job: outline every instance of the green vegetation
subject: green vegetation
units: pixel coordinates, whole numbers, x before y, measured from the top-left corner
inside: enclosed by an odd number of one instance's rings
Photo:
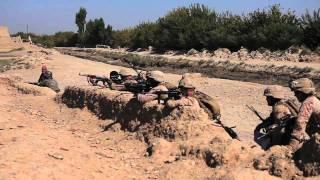
[[[152,46],[159,50],[187,50],[194,48],[198,50],[207,49],[213,50],[219,48],[228,48],[233,51],[239,50],[242,46],[254,51],[262,47],[272,50],[282,50],[294,45],[299,46],[303,45],[315,50],[320,44],[320,9],[312,14],[307,12],[301,17],[297,17],[292,10],[282,11],[280,5],[274,5],[267,9],[261,10],[256,10],[250,13],[242,15],[236,15],[229,12],[225,12],[219,13],[203,5],[195,4],[188,7],[183,7],[175,9],[170,12],[165,16],[160,18],[155,22],[146,22],[139,25],[129,31],[124,29],[131,34],[124,36],[118,35],[114,42],[116,44],[121,44],[116,41],[127,42],[125,46],[132,48],[145,48]],[[114,33],[117,34],[123,33],[121,30]]]
[[[154,22],[143,22],[135,27],[121,30],[113,30],[111,25],[106,25],[102,18],[86,21],[87,12],[85,8],[81,8],[76,14],[75,19],[78,29],[78,33],[68,32],[60,32],[53,35],[48,35],[38,36],[30,34],[34,42],[42,44],[49,47],[56,46],[66,46],[95,47],[96,44],[101,44],[108,45],[112,47],[128,47],[132,49],[154,47],[156,51],[173,50],[182,50],[186,51],[192,48],[199,50],[205,49],[214,50],[218,48],[227,48],[233,51],[239,50],[242,46],[250,50],[264,49],[264,48],[276,51],[286,49],[292,46],[304,46],[314,50],[319,50],[320,44],[320,8],[312,13],[307,12],[300,17],[296,16],[294,11],[281,9],[280,5],[274,5],[266,9],[260,10],[256,10],[247,14],[239,15],[233,14],[229,12],[218,12],[200,4],[194,4],[188,7],[181,7],[168,12],[168,14]]]

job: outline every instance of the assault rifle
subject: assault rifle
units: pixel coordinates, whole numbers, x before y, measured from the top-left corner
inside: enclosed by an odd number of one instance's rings
[[[25,82],[25,83],[33,85],[35,85],[39,86],[39,83],[37,82]]]
[[[252,111],[261,121],[264,121],[265,120],[256,109],[252,106],[246,105],[248,109]]]
[[[158,104],[160,104],[161,103],[162,95],[167,95],[168,97],[164,100],[166,101],[170,99],[174,99],[176,100],[181,98],[181,92],[178,90],[177,90],[171,89],[173,90],[165,91],[159,91],[155,92],[157,95]]]
[[[257,138],[257,140],[258,140],[271,135],[274,133],[280,132],[282,129],[287,127],[294,121],[296,117],[295,116],[287,115],[285,116],[279,120],[279,123],[277,123],[273,124],[266,128],[265,129],[266,134],[265,132],[265,134]]]
[[[83,76],[87,77],[87,80],[90,85],[95,86],[99,86],[99,82],[102,82],[103,86],[106,87],[110,87],[112,83],[112,82],[109,78],[101,76],[89,74],[85,74],[79,73],[79,76]]]
[[[237,127],[236,126],[230,127],[226,126],[221,122],[220,118],[217,118],[216,121],[216,123],[220,125],[229,135],[232,139],[236,139],[240,141],[241,141],[238,135],[233,129]]]

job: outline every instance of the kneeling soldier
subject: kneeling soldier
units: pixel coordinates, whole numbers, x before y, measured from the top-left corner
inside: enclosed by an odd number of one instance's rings
[[[316,133],[320,133],[320,100],[316,96],[316,91],[315,87],[313,83],[310,79],[306,78],[302,78],[291,82],[289,85],[291,89],[294,93],[297,98],[302,104],[299,111],[296,122],[294,126],[293,133],[292,131],[290,142],[288,147],[294,152],[300,148],[303,142],[304,142],[311,136]]]
[[[274,86],[270,86],[266,88],[264,92],[264,96],[266,96],[266,100],[268,104],[268,106],[272,106],[272,111],[270,115],[265,121],[256,127],[255,132],[255,140],[263,149],[267,149],[274,145],[285,145],[289,143],[290,135],[291,134],[294,122],[294,117],[297,115],[298,107],[294,101],[290,100],[286,100],[285,97],[283,87],[275,85]]]

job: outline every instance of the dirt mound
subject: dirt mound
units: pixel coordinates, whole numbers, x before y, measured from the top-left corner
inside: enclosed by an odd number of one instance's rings
[[[20,92],[24,94],[32,94],[36,96],[44,96],[55,97],[56,95],[56,93],[52,90],[49,88],[45,87],[41,87],[34,85],[22,82],[22,79],[18,77],[14,76],[1,75],[0,78],[0,82],[1,84],[5,84],[11,86],[15,88]]]
[[[296,167],[294,162],[292,159],[292,155],[290,150],[285,147],[281,146],[274,146],[264,154],[254,160],[254,167],[258,170],[266,170],[272,175],[280,177],[284,179],[293,179],[297,177],[302,175],[301,171]]]
[[[1,26],[0,27],[0,37],[10,37],[10,35],[7,27]]]
[[[142,104],[135,99],[133,93],[113,91],[106,89],[102,89],[86,86],[81,87],[67,87],[61,97],[62,102],[73,108],[82,108],[86,107],[98,116],[103,119],[109,118],[120,124],[122,129],[132,132],[137,132],[138,137],[150,145],[155,137],[161,137],[170,141],[179,139],[180,140],[187,140],[193,137],[199,136],[204,131],[213,132],[218,130],[221,134],[225,134],[225,137],[228,138],[228,136],[221,127],[210,125],[210,123],[214,124],[208,119],[208,115],[201,109],[197,110],[191,109],[188,107],[184,107],[172,109],[162,104],[158,104],[156,100],[145,104]]]
[[[318,134],[313,135],[309,141],[305,143],[304,144],[300,150],[295,154],[295,159],[298,166],[304,173],[305,176],[315,176],[320,175],[320,134],[316,133]]]
[[[17,45],[19,44],[14,43],[14,42],[11,38],[7,27],[0,26],[0,52],[5,52],[20,48],[21,47]]]
[[[17,88],[18,91],[24,94],[32,94],[38,96],[48,96],[53,97],[57,94],[54,91],[49,88],[45,87],[40,87],[35,85],[24,83],[18,82],[16,83],[12,83],[13,87]]]

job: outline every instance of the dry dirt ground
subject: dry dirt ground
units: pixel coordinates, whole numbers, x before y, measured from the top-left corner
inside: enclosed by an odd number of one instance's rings
[[[260,121],[246,106],[247,105],[254,106],[263,116],[267,116],[270,110],[266,103],[265,99],[263,95],[263,90],[267,86],[253,83],[228,80],[202,77],[195,77],[194,82],[198,90],[202,91],[217,99],[222,107],[222,114],[223,120],[227,125],[236,126],[236,129],[244,141],[252,141],[252,133],[255,127]],[[102,75],[108,75],[111,70],[119,70],[124,67],[115,66],[102,63],[85,60],[78,58],[57,53],[52,54],[54,55],[49,55],[49,60],[43,60],[42,63],[46,64],[53,73],[54,78],[58,80],[61,89],[69,85],[87,85],[86,78],[78,75],[80,73],[78,72]],[[37,64],[34,68],[30,69],[12,70],[4,73],[7,74],[21,77],[26,81],[35,81],[39,78],[41,64]],[[167,73],[166,76],[166,80],[175,84],[177,84],[181,76]]]
[[[133,134],[123,132],[103,131],[103,127],[112,121],[106,120],[100,120],[86,110],[70,109],[61,104],[57,104],[53,99],[46,96],[37,96],[22,94],[2,80],[0,86],[0,179],[128,179],[205,179],[214,176],[213,171],[201,160],[191,158],[167,164],[154,158],[145,157],[146,144],[135,139]],[[247,104],[253,106],[265,116],[269,113],[269,109],[262,94],[265,86],[258,84],[210,78],[195,77],[194,81],[198,89],[218,99],[222,107],[222,113],[223,121],[230,126],[236,125],[241,139],[249,143],[253,143],[253,130],[259,122],[258,118],[246,107]],[[57,53],[53,53],[43,60],[32,65],[31,69],[10,70],[2,74],[18,76],[27,81],[36,81],[39,76],[41,63],[45,63],[54,74],[54,78],[58,80],[61,89],[69,85],[87,85],[86,78],[78,76],[78,72],[98,74],[108,74],[112,70],[119,70],[121,67],[85,60]],[[181,76],[173,74],[166,74],[167,81],[177,83]],[[268,179],[266,175],[260,179]]]

